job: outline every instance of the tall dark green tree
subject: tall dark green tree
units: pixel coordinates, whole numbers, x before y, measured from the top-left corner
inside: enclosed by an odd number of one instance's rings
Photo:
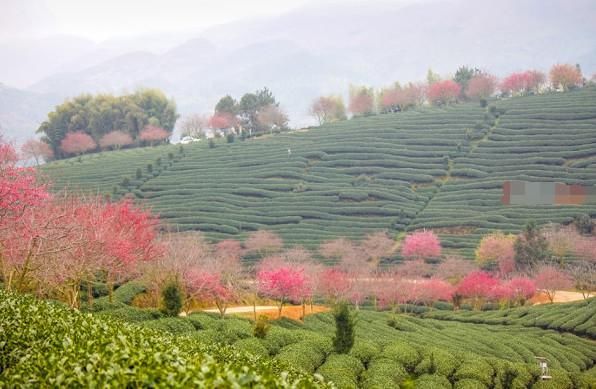
[[[333,314],[336,326],[335,336],[333,340],[333,346],[335,351],[340,354],[345,354],[349,352],[354,344],[355,334],[355,322],[354,315],[351,313],[348,304],[341,302],[335,308]]]
[[[253,135],[267,130],[259,121],[259,113],[267,107],[272,106],[278,107],[280,105],[276,101],[272,93],[268,88],[264,87],[264,88],[253,93],[247,93],[242,96],[238,105],[241,125]]]
[[[466,66],[460,66],[457,70],[453,78],[453,80],[461,86],[461,98],[465,97],[464,93],[467,89],[469,81],[475,76],[482,73],[478,68],[473,68]]]
[[[183,298],[180,286],[176,281],[169,281],[164,287],[162,291],[162,296],[163,304],[162,311],[165,315],[174,317],[178,315],[182,308],[183,302]]]
[[[515,260],[518,268],[525,269],[529,268],[535,265],[549,260],[551,256],[546,238],[542,234],[539,228],[534,221],[530,221],[526,225],[523,231],[516,240],[514,245],[515,255]]]
[[[235,116],[238,114],[239,107],[237,101],[229,95],[226,95],[219,100],[215,107],[215,112],[221,114],[229,114]]]

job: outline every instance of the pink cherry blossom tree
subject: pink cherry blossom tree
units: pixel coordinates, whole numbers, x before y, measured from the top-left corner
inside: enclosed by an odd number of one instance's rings
[[[401,252],[402,256],[408,259],[427,259],[439,257],[441,254],[441,247],[439,239],[431,230],[425,230],[412,233],[406,236],[401,248]]]
[[[499,283],[499,281],[486,272],[481,271],[477,271],[469,274],[461,280],[456,289],[456,293],[462,297],[472,299],[474,309],[479,309],[486,298],[490,297],[492,291]]]
[[[553,304],[557,291],[568,289],[573,287],[573,283],[569,275],[565,272],[552,265],[544,265],[538,269],[535,278],[536,287],[544,292],[547,296],[550,302]]]
[[[96,143],[91,136],[82,131],[68,132],[62,141],[61,140],[60,147],[64,153],[72,155],[80,155],[88,151],[94,150],[98,147]]]
[[[269,266],[262,266],[260,271],[257,274],[257,282],[260,293],[268,297],[278,301],[278,317],[281,317],[283,307],[286,302],[294,300],[300,300],[304,294],[306,281],[303,269],[289,264],[280,263],[276,267],[272,268]]]

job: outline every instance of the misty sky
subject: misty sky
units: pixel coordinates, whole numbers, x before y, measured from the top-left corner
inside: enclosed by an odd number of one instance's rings
[[[339,0],[172,0],[165,1],[160,0],[0,0],[0,41],[60,34],[74,35],[98,41],[116,37],[141,35],[159,32],[199,31],[213,25],[222,24],[236,20],[281,14],[295,8],[310,4],[320,5],[339,2]],[[344,2],[360,0],[341,0]]]

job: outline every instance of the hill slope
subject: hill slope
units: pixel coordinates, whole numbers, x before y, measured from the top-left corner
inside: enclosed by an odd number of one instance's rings
[[[577,206],[505,206],[500,202],[504,180],[552,181],[588,185],[596,185],[596,88],[586,88],[578,91],[497,101],[492,109],[466,104],[360,118],[317,128],[231,144],[220,143],[212,150],[204,144],[185,146],[183,154],[176,146],[105,153],[49,164],[43,170],[57,180],[57,186],[79,186],[89,191],[110,192],[115,185],[119,194],[125,189],[144,199],[166,220],[182,230],[202,230],[219,239],[265,228],[278,232],[290,243],[311,245],[341,236],[359,238],[371,231],[386,229],[393,233],[420,228],[437,228],[446,246],[470,252],[480,236],[493,229],[519,231],[529,218],[543,223],[570,221],[576,214],[589,213],[596,217],[596,203]],[[120,187],[124,176],[129,177],[129,187]],[[142,168],[143,178],[135,179],[137,167]],[[151,162],[154,170],[150,174],[145,166]]]

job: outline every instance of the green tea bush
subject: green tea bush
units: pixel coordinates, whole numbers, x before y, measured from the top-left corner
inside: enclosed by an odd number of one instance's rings
[[[418,377],[415,381],[415,389],[449,389],[453,387],[447,377],[439,375],[429,374],[425,374]]]
[[[166,331],[176,335],[182,334],[196,331],[195,327],[188,319],[182,318],[167,317],[161,319],[141,322],[141,325],[147,328],[150,328],[162,331]]]
[[[362,373],[361,382],[363,388],[389,388],[398,387],[401,382],[409,376],[404,367],[393,360],[385,358],[376,358],[371,361],[366,371]]]
[[[411,346],[401,341],[397,341],[390,344],[383,349],[381,356],[390,359],[399,363],[405,367],[409,371],[414,370],[416,366],[420,360],[420,356],[417,350]]]
[[[493,367],[486,361],[476,357],[477,358],[464,360],[453,376],[458,382],[466,379],[475,380],[486,386],[490,386],[492,383],[492,379],[494,372]]]
[[[128,306],[127,305],[114,309],[109,309],[100,311],[93,314],[100,317],[105,317],[112,318],[128,322],[143,322],[158,319],[164,315],[160,311],[153,309],[144,309]]]
[[[214,328],[219,319],[212,316],[208,314],[200,312],[201,313],[192,313],[187,316],[187,320],[191,322],[195,329],[200,330],[204,330]]]
[[[318,368],[317,373],[321,374],[326,380],[331,381],[340,388],[358,388],[358,379],[364,368],[363,364],[355,357],[343,354],[330,354],[327,358],[324,364]]]
[[[268,357],[269,353],[267,349],[258,338],[245,338],[237,341],[232,345],[236,348],[242,351],[245,351],[249,353],[257,356]]]
[[[370,360],[380,353],[381,349],[375,342],[363,340],[356,338],[354,345],[350,351],[350,355],[358,359],[364,364],[368,364]]]
[[[460,380],[455,383],[454,388],[455,389],[486,389],[490,387],[481,382],[480,381],[468,378],[465,378]]]
[[[275,359],[305,372],[310,373],[314,373],[317,368],[324,362],[326,356],[331,350],[331,342],[328,338],[316,337],[298,342],[285,347],[276,355]]]
[[[316,378],[305,376],[273,361],[262,360],[234,350],[215,346],[204,346],[186,337],[175,337],[166,333],[105,319],[71,310],[61,305],[46,302],[0,290],[0,386],[14,388],[45,387],[236,387],[242,386],[299,388],[324,387]]]

